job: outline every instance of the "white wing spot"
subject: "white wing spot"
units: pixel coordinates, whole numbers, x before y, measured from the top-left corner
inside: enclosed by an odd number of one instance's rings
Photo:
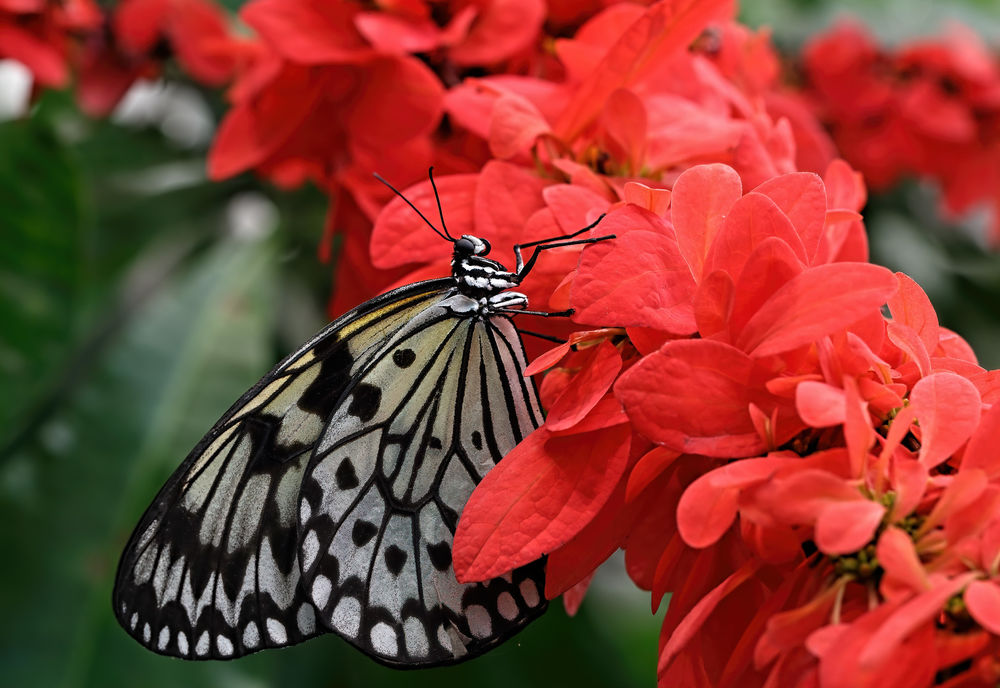
[[[520,583],[519,588],[522,596],[525,602],[528,607],[534,607],[538,605],[540,600],[536,584],[531,579],[526,579]]]
[[[169,642],[170,636],[170,632],[169,628],[165,626],[161,630],[158,636],[157,647],[160,650],[164,650],[167,646]]]
[[[380,654],[388,656],[396,656],[398,653],[398,641],[396,631],[388,624],[384,622],[379,622],[371,628],[370,638],[373,648]]]
[[[329,578],[323,575],[317,575],[313,582],[311,594],[312,599],[317,608],[322,610],[326,607],[332,588],[332,584]]]
[[[355,639],[358,635],[360,625],[361,609],[361,605],[359,599],[347,596],[343,596],[339,601],[332,615],[332,626],[337,630],[345,635]]]
[[[287,632],[283,624],[275,618],[268,618],[266,621],[266,626],[268,634],[272,642],[282,645],[287,643]]]
[[[177,643],[180,654],[185,656],[189,654],[189,649],[188,640],[186,635],[183,631],[179,631],[177,637]]]
[[[311,507],[308,501],[303,497],[300,502],[300,523],[306,523],[311,516]]]
[[[142,634],[143,636],[143,641],[148,644],[151,638],[151,628],[149,623],[145,623]]]
[[[497,597],[497,608],[500,614],[507,620],[512,620],[516,618],[518,614],[518,608],[516,602],[513,597],[509,592],[504,591]]]
[[[316,531],[311,529],[304,538],[302,546],[303,550],[303,556],[302,567],[304,571],[310,569],[319,552],[319,540]]]
[[[132,613],[129,623],[130,625],[130,629],[134,631],[137,625],[138,621],[138,614],[135,612]]]
[[[299,631],[304,635],[311,635],[315,630],[315,624],[316,618],[314,609],[310,604],[304,603],[300,605],[296,616],[296,620]]]
[[[450,652],[451,650],[451,639],[444,625],[439,625],[437,631],[437,639],[439,644],[444,648]]]
[[[243,645],[249,649],[256,648],[260,642],[260,637],[259,630],[255,621],[250,621],[244,629],[243,635],[242,637]]]
[[[210,637],[207,630],[200,635],[195,647],[195,651],[198,656],[204,656],[209,652],[210,646]]]
[[[426,657],[429,653],[429,640],[423,624],[415,617],[408,617],[403,625],[404,640],[408,654],[412,657]]]
[[[465,610],[471,633],[478,638],[486,638],[491,634],[492,628],[490,615],[486,609],[479,605],[470,605]]]
[[[219,653],[224,656],[232,656],[234,649],[232,641],[228,638],[222,635],[218,635],[216,638],[216,646]]]

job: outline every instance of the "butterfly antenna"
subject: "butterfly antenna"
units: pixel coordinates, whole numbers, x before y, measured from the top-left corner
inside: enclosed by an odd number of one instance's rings
[[[418,208],[397,189],[381,176],[377,173],[372,173],[375,178],[386,186],[410,206],[427,225],[437,234],[443,238],[453,243],[456,241],[449,235],[443,234],[437,227],[430,222]],[[437,191],[435,186],[435,195],[437,198]],[[440,201],[438,201],[438,206],[440,211]],[[433,178],[432,185],[433,187]]]
[[[450,234],[446,226],[441,203],[439,195],[433,175],[433,166],[431,166],[428,171],[430,181],[435,197],[443,230],[448,239],[454,243],[456,241]]]

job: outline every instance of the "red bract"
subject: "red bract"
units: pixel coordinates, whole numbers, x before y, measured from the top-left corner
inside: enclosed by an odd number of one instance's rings
[[[95,30],[100,27],[102,20],[99,8],[90,0],[72,0],[56,3],[45,0],[9,0],[0,4],[0,58],[14,59],[26,66],[39,86],[46,87],[63,87],[68,83],[70,71],[68,63],[74,35]]]
[[[845,23],[812,42],[805,51],[805,67],[819,112],[827,120],[843,156],[862,171],[874,188],[884,188],[906,174],[928,177],[942,186],[946,211],[960,214],[975,206],[986,205],[993,215],[993,240],[1000,238],[1000,212],[996,192],[1000,179],[1000,65],[970,30],[955,26],[943,39],[915,42],[895,50],[881,49],[863,28]]]
[[[178,65],[195,81],[208,86],[220,86],[229,80],[249,49],[229,33],[229,19],[224,10],[209,0],[125,0],[116,6],[111,14],[107,34],[90,36],[80,59],[80,73],[77,95],[80,106],[91,115],[107,115],[114,107],[138,77],[153,78],[159,74],[163,59],[168,56],[176,58]]]

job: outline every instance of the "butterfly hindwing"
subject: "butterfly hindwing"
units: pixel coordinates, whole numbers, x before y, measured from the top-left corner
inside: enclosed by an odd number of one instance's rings
[[[298,493],[311,452],[354,380],[392,335],[441,298],[452,282],[438,279],[404,287],[372,300],[342,317],[278,365],[240,399],[207,434],[165,484],[138,524],[120,561],[114,593],[114,612],[128,633],[156,652],[187,658],[232,658],[266,648],[292,644],[327,630],[317,621],[314,607],[299,585],[300,569],[297,559]]]
[[[539,561],[487,583],[459,584],[452,569],[451,548],[457,520],[470,494],[487,471],[542,421],[533,383],[523,377],[525,362],[520,337],[506,316],[460,316],[444,303],[423,313],[384,344],[347,393],[351,401],[340,406],[328,422],[303,478],[300,508],[300,556],[304,588],[315,605],[321,622],[379,661],[390,665],[423,666],[450,663],[481,653],[506,639],[544,611],[543,562]]]

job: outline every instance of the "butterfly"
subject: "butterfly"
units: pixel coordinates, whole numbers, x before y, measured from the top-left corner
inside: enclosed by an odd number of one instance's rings
[[[228,659],[334,632],[382,664],[400,667],[446,665],[479,655],[506,640],[544,612],[544,558],[483,583],[459,584],[452,565],[451,546],[458,519],[473,489],[488,471],[543,421],[534,382],[525,376],[525,350],[512,314],[569,315],[527,311],[527,297],[515,291],[544,250],[614,238],[577,238],[600,220],[572,234],[515,246],[516,270],[486,257],[492,247],[484,238],[450,235],[431,172],[442,230],[382,178],[438,235],[452,243],[452,276],[406,285],[370,300],[335,320],[262,378],[223,415],[161,488],[130,537],[119,564],[113,594],[113,610],[122,627],[151,651],[188,659]],[[526,262],[521,251],[534,248]]]

